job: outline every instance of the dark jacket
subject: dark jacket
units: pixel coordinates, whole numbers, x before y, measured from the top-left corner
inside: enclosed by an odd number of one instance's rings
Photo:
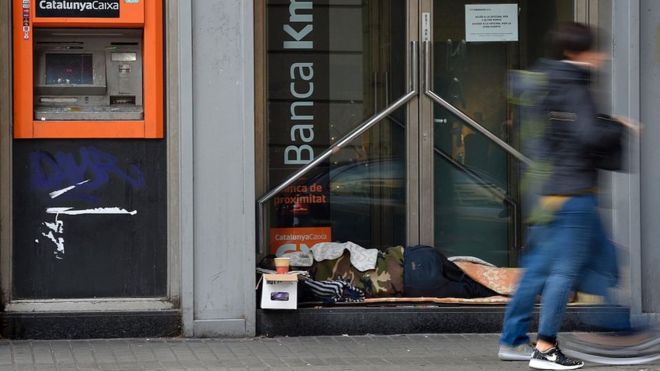
[[[546,94],[540,102],[542,111],[546,118],[545,131],[536,157],[548,161],[550,165],[550,175],[543,183],[541,193],[545,195],[571,195],[589,192],[597,186],[597,172],[603,155],[620,146],[624,130],[623,126],[618,123],[597,118],[598,112],[590,89],[591,73],[588,69],[566,61],[542,60],[537,69],[546,76]]]

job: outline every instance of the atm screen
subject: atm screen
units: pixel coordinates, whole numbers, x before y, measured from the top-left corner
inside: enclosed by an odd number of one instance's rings
[[[46,73],[46,85],[70,85],[93,84],[93,54],[53,54],[49,53],[45,55]]]

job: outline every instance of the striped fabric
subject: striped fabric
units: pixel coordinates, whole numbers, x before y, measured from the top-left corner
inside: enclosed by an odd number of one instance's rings
[[[363,291],[354,287],[347,282],[340,280],[335,280],[315,281],[310,279],[306,279],[301,282],[311,291],[311,293],[316,297],[326,303],[333,304],[339,302],[360,302],[364,301],[365,295]]]

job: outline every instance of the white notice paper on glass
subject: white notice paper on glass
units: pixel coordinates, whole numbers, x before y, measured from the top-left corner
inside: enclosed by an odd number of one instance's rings
[[[466,4],[465,8],[466,42],[497,42],[518,41],[518,4]]]

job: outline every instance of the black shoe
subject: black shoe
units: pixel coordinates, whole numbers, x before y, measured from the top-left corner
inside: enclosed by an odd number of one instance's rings
[[[542,352],[537,349],[536,348],[529,363],[529,367],[531,368],[543,370],[572,370],[582,368],[585,364],[581,361],[572,359],[565,356],[557,346],[556,346],[546,351]]]

